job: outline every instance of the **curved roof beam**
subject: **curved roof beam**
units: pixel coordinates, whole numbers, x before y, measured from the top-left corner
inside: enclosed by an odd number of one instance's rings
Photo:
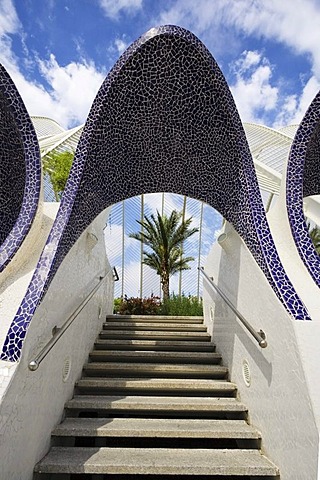
[[[81,125],[69,130],[39,140],[42,159],[49,155],[53,151],[57,151],[71,150],[75,151],[79,142],[80,137],[83,130],[83,125]]]
[[[54,120],[48,117],[40,116],[32,116],[31,119],[32,122],[36,131],[37,136],[39,140],[43,138],[49,137],[60,133],[65,131],[65,129],[61,126]]]
[[[289,155],[290,148],[292,143],[292,138],[288,135],[268,127],[255,124],[245,123],[244,126],[251,152],[254,158],[280,173],[281,173]]]

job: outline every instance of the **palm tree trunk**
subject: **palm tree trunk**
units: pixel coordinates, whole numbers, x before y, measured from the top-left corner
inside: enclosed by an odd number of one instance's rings
[[[161,278],[162,289],[163,295],[163,300],[167,300],[169,297],[169,276],[165,276]]]

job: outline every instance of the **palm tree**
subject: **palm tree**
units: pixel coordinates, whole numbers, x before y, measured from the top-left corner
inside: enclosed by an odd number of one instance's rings
[[[152,250],[150,251],[143,251],[144,256],[143,263],[156,271],[160,275],[164,301],[169,297],[169,277],[179,271],[190,269],[189,262],[195,259],[192,257],[184,257],[183,246],[184,241],[198,231],[198,228],[189,228],[192,221],[192,217],[181,221],[182,214],[174,210],[169,217],[165,215],[161,215],[158,211],[156,216],[152,214],[149,219],[145,214],[143,221],[136,220],[142,228],[141,232],[129,234],[129,236],[138,240]]]

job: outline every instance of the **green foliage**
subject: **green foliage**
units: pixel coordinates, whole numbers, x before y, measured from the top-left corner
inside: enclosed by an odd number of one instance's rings
[[[130,234],[130,237],[136,239],[148,247],[152,252],[144,250],[144,258],[143,263],[155,270],[158,275],[160,275],[164,299],[169,298],[169,278],[177,272],[191,268],[187,263],[195,259],[192,257],[184,257],[183,244],[184,241],[198,231],[198,228],[190,228],[192,217],[181,221],[182,213],[173,210],[170,216],[162,215],[157,211],[157,215],[151,215],[150,220],[146,215],[143,221],[137,221],[143,229],[139,232]]]
[[[176,316],[203,316],[203,308],[202,299],[199,300],[197,296],[190,296],[178,295],[172,294],[169,298],[164,300],[161,307],[161,314],[165,315]]]
[[[180,316],[178,315],[187,316],[203,316],[203,309],[202,300],[194,296],[181,296],[172,294],[168,299],[161,302],[159,297],[155,296],[141,299],[142,298],[132,297],[116,298],[114,301],[114,313],[122,315],[159,315]]]
[[[124,300],[120,297],[114,299],[114,308],[113,312],[114,314],[118,314],[123,301]]]
[[[66,151],[62,152],[51,152],[50,155],[43,157],[43,171],[49,176],[53,189],[55,195],[56,201],[60,200],[67,181],[74,157],[74,152]]]
[[[160,297],[152,296],[148,298],[142,298],[130,297],[130,299],[126,296],[122,299],[117,299],[117,313],[123,315],[154,315],[161,314],[161,306]]]
[[[310,222],[307,222],[307,226],[309,231],[309,234],[315,249],[318,254],[320,255],[320,228],[317,226],[315,226],[311,228],[311,226]]]
[[[320,228],[316,226],[315,225],[309,232],[311,239],[315,248],[316,252],[320,255]]]

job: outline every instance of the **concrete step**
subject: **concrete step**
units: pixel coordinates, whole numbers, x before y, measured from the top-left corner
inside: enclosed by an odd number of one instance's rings
[[[100,334],[100,338],[130,339],[153,340],[169,340],[180,341],[178,340],[187,341],[198,341],[210,342],[211,336],[206,332],[172,332],[157,330],[154,331],[150,330],[146,331],[128,330],[102,330]]]
[[[126,396],[102,395],[76,395],[74,398],[67,402],[66,406],[68,415],[83,411],[87,412],[93,411],[102,412],[104,415],[109,414],[137,415],[141,414],[171,416],[185,416],[200,417],[205,416],[209,417],[221,414],[234,417],[236,415],[242,417],[246,415],[247,409],[245,405],[235,398],[190,396],[166,396],[130,395]]]
[[[131,321],[137,323],[145,323],[145,322],[149,323],[153,322],[170,323],[194,323],[203,324],[203,317],[199,316],[174,316],[152,315],[118,315],[107,315],[106,318],[107,321],[117,321],[115,320],[124,321]]]
[[[53,432],[53,446],[47,455],[35,467],[36,476],[44,474],[45,478],[67,479],[75,475],[115,479],[150,478],[188,478],[192,475],[198,479],[208,478],[263,479],[279,478],[279,470],[259,451],[261,434],[246,423],[247,409],[236,397],[236,385],[226,380],[228,369],[220,365],[221,357],[214,352],[215,348],[203,324],[203,318],[132,316],[109,316],[90,356],[90,362],[84,366],[84,376],[76,384],[76,396],[66,404],[66,418]]]
[[[113,351],[97,349],[92,351],[89,356],[92,361],[107,362],[113,361],[130,362],[136,362],[137,361],[147,363],[170,363],[174,364],[178,363],[199,364],[219,364],[221,360],[221,355],[217,353],[195,352],[176,352],[172,351],[166,352],[156,351],[152,350],[148,351],[135,351],[117,350]]]
[[[141,323],[135,322],[127,322],[119,321],[115,322],[111,321],[103,324],[103,330],[120,330],[151,331],[155,330],[160,331],[175,331],[206,332],[207,328],[202,324],[197,324],[189,323],[185,324],[181,323],[179,324],[175,323],[171,324],[170,323],[148,322]]]
[[[112,379],[114,378],[87,377],[79,380],[76,385],[77,391],[83,393],[95,391],[96,393],[101,392],[112,392],[115,394],[121,394],[139,393],[143,392],[147,395],[151,393],[164,395],[187,394],[191,394],[195,396],[205,394],[208,396],[234,395],[236,392],[236,385],[230,382],[219,380],[187,379],[153,378],[132,378],[128,377]]]
[[[173,449],[163,448],[159,449],[147,448],[81,448],[53,447],[45,458],[36,465],[35,472],[42,473],[106,474],[133,475],[147,474],[160,475],[226,475],[277,476],[279,472],[275,465],[256,450],[225,450],[203,449]]]
[[[203,378],[217,379],[226,378],[228,372],[228,368],[218,365],[181,364],[153,363],[141,363],[133,362],[129,363],[105,362],[93,362],[85,365],[84,370],[85,374],[89,376],[111,376],[118,377],[122,376],[131,377],[142,377],[183,378],[187,379],[192,378]]]
[[[66,418],[62,423],[55,428],[52,435],[58,437],[65,437],[69,436],[78,437],[119,437],[174,438],[237,439],[258,440],[262,437],[259,432],[250,426],[243,420],[231,420],[193,419],[178,419],[132,418]]]
[[[159,340],[149,340],[117,339],[99,338],[95,341],[94,348],[101,350],[137,350],[142,351],[155,350],[159,352],[215,352],[216,346],[210,342],[185,341]]]

